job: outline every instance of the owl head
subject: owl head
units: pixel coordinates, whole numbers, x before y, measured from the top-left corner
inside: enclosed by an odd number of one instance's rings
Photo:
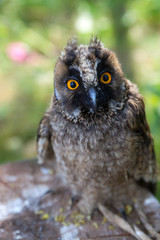
[[[87,116],[88,120],[91,116],[92,119],[97,116],[102,112],[108,113],[111,111],[115,111],[123,107],[122,105],[125,95],[125,79],[119,63],[117,58],[114,52],[104,47],[102,43],[96,38],[91,40],[89,45],[78,45],[76,39],[72,39],[68,44],[64,51],[61,54],[56,64],[54,75],[54,93],[53,104],[59,107],[65,116],[72,121],[77,121]]]

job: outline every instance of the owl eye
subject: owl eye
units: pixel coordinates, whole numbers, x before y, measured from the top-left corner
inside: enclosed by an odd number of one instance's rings
[[[105,84],[109,84],[111,81],[111,74],[107,72],[105,72],[101,75],[100,80],[101,82]]]
[[[69,90],[74,90],[78,88],[79,87],[79,83],[75,80],[73,79],[69,79],[67,82],[67,86]]]

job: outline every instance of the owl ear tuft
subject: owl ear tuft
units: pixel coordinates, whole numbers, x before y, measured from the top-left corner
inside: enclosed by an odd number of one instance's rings
[[[76,36],[75,36],[70,40],[68,41],[67,46],[65,49],[66,52],[72,51],[76,51],[78,47],[78,40]]]
[[[68,66],[72,64],[75,61],[76,57],[76,51],[78,47],[78,42],[76,37],[75,37],[69,41],[68,42],[67,46],[65,47],[65,51],[62,52],[60,57],[63,62]]]
[[[99,40],[97,36],[92,36],[90,41],[89,48],[90,50],[94,49],[92,50],[96,49],[99,50],[103,48],[104,47],[100,39]]]
[[[76,58],[76,54],[72,51],[70,52],[68,52],[66,53],[64,59],[63,57],[63,62],[68,66],[69,66],[74,62]]]
[[[90,42],[89,47],[88,47],[90,51],[91,52],[98,58],[102,60],[106,60],[109,57],[110,53],[108,49],[104,48],[104,46],[100,39],[99,40],[97,36],[92,36]],[[108,51],[103,51],[106,50]]]

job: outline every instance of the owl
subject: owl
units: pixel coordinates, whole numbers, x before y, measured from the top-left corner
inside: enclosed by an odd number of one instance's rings
[[[78,197],[78,206],[82,212],[91,213],[97,206],[98,202],[115,206],[119,209],[129,202],[132,197],[136,188],[140,184],[154,192],[156,180],[156,167],[153,143],[148,124],[146,120],[144,102],[135,84],[125,78],[119,62],[114,52],[104,47],[101,41],[96,38],[90,40],[89,45],[78,45],[77,40],[72,39],[61,54],[56,64],[54,74],[54,93],[51,100],[50,106],[44,115],[39,126],[37,138],[37,148],[39,164],[51,158],[55,166],[56,172],[63,180],[63,184],[69,187],[72,191],[72,195]]]

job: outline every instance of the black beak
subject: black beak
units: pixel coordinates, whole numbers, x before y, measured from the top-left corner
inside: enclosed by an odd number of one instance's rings
[[[90,113],[95,113],[97,109],[97,102],[96,95],[96,91],[94,87],[90,87],[88,91],[89,99],[89,107],[88,105]]]

